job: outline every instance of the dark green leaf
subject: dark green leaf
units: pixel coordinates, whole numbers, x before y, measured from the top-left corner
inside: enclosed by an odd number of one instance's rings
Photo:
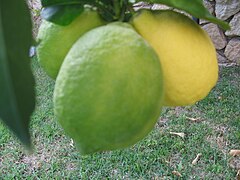
[[[231,28],[230,27],[229,24],[223,21],[218,19],[209,13],[209,12],[204,6],[202,2],[202,0],[146,0],[146,2],[153,3],[158,3],[167,5],[178,9],[183,10],[197,18],[204,19],[217,24],[222,28],[226,30]],[[139,0],[138,0],[139,2],[141,1]]]
[[[3,121],[17,136],[24,144],[30,147],[31,143],[29,129],[29,123],[31,114],[34,110],[35,104],[34,79],[30,67],[30,60],[28,56],[29,49],[32,42],[31,21],[30,14],[25,1],[7,0],[0,0],[0,117]]]
[[[68,25],[82,12],[84,8],[83,5],[79,4],[76,4],[72,5],[59,5],[49,6],[43,9],[41,13],[41,16],[45,19],[51,22],[64,26]]]
[[[45,7],[55,5],[66,5],[81,4],[92,4],[92,3],[97,1],[95,0],[41,0],[42,6]]]
[[[55,5],[65,5],[76,4],[80,4],[80,1],[82,0],[41,0],[42,6],[45,7]]]

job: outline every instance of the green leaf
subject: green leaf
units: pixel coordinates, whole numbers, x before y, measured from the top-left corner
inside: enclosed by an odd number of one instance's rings
[[[17,136],[27,147],[31,146],[29,127],[30,117],[34,109],[35,105],[34,79],[30,67],[30,61],[28,54],[32,41],[31,23],[30,14],[25,1],[7,0],[0,0],[0,118]]]
[[[117,17],[116,16],[114,9],[114,4],[119,1],[120,3],[120,0],[42,0],[42,6],[45,7],[42,11],[41,16],[48,21],[64,26],[69,25],[83,10],[85,5],[89,5],[93,7],[97,8],[98,12],[103,18],[104,19],[110,22],[115,21]]]
[[[51,22],[64,26],[68,25],[79,15],[83,12],[84,8],[82,4],[76,4],[72,5],[57,5],[49,6],[43,9],[41,13],[41,16],[45,19]]]
[[[230,27],[228,23],[218,19],[209,13],[209,12],[204,6],[202,2],[202,0],[147,0],[144,2],[154,3],[158,3],[163,4],[185,11],[190,14],[197,18],[204,19],[217,24],[222,28],[226,30],[229,29],[230,29]],[[140,0],[136,1],[139,2],[140,2]]]

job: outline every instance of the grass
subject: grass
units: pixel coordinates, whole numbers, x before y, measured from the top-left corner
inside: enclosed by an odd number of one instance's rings
[[[47,77],[34,58],[33,63],[33,68],[37,84],[36,88],[37,94],[37,102],[36,109],[32,117],[31,126],[32,138],[35,149],[33,154],[26,153],[18,141],[4,125],[0,123],[0,179],[47,179],[51,178],[58,179],[234,179],[240,166],[240,158],[228,156],[231,149],[240,149],[240,84],[239,80],[240,76],[240,66],[226,67],[220,68],[220,78],[218,83],[209,96],[195,105],[181,108],[164,108],[161,117],[152,132],[145,138],[133,146],[125,149],[111,152],[98,153],[90,156],[81,156],[76,149],[70,138],[66,136],[61,128],[56,122],[53,112],[52,95],[53,94],[54,82]],[[196,165],[192,165],[192,162],[196,157],[199,152],[202,155]],[[180,132],[185,133],[184,139],[169,132]],[[174,171],[180,172],[181,177],[173,173]],[[199,121],[192,121],[191,118],[199,119]]]

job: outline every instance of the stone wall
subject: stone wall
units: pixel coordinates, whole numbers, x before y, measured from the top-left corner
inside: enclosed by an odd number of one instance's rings
[[[240,63],[240,0],[204,0],[204,4],[213,15],[222,20],[229,22],[230,26],[231,26],[231,30],[229,30],[225,31],[221,29],[216,25],[212,23],[207,22],[203,20],[200,20],[200,24],[205,31],[208,32],[209,36],[211,37],[214,44],[217,50],[219,63],[223,63],[230,62],[235,63],[239,65]]]

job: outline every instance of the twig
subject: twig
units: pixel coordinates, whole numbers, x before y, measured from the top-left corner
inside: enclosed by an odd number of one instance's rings
[[[178,177],[182,177],[182,175],[177,171],[172,171],[172,174],[178,176]]]
[[[187,117],[185,118],[193,122],[198,122],[203,121],[199,118],[195,118]]]
[[[170,132],[170,134],[179,136],[183,138],[185,137],[185,133],[182,133]]]
[[[200,152],[199,154],[197,154],[196,158],[192,161],[192,165],[196,165],[202,155]]]
[[[229,154],[232,156],[235,156],[240,155],[240,150],[239,150],[233,149],[235,150],[230,150]]]
[[[236,179],[239,180],[240,180],[240,168],[237,172]]]
[[[72,138],[70,141],[70,146],[73,147],[74,147],[74,142]]]
[[[235,63],[219,63],[218,65],[222,67],[228,67],[237,66],[239,64]]]

